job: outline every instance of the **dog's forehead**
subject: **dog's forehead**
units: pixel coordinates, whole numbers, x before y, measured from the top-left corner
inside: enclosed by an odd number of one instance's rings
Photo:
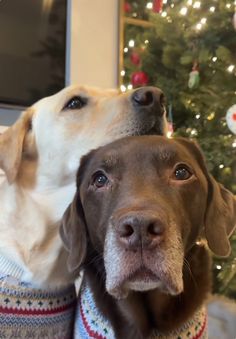
[[[68,87],[67,87],[60,92],[58,92],[66,96],[72,96],[76,95],[96,97],[107,97],[115,95],[119,94],[117,93],[119,92],[115,89],[104,89],[96,87],[81,85],[72,85]]]
[[[171,140],[161,136],[140,136],[136,137],[129,137],[118,140],[97,150],[94,155],[90,164],[93,167],[100,166],[109,169],[117,168],[124,163],[128,163],[134,166],[150,163],[158,163],[163,166],[168,165],[172,165],[177,162],[185,162],[196,163],[196,159],[189,149],[174,140]]]

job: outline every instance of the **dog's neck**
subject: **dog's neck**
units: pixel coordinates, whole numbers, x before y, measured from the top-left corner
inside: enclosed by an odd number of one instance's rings
[[[67,254],[64,249],[58,233],[59,224],[64,211],[72,199],[76,187],[73,183],[59,188],[47,187],[37,187],[33,189],[22,188],[19,184],[14,183],[10,186],[6,180],[0,186],[0,194],[1,198],[0,213],[1,216],[0,227],[1,236],[0,241],[0,253],[20,266],[24,271],[23,279],[27,282],[34,281],[39,287],[59,285],[67,285],[73,278],[69,276],[66,266]]]
[[[64,212],[73,198],[76,189],[75,182],[62,186],[58,187],[49,186],[45,186],[42,190],[42,187],[38,187],[34,190],[29,193],[30,198],[35,202],[37,206],[49,220],[53,223],[60,221],[62,217]]]

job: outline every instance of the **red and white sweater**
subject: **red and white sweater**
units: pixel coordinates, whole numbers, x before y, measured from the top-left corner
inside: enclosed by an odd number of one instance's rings
[[[112,327],[108,320],[102,315],[96,306],[91,289],[90,289],[89,285],[84,282],[81,289],[78,301],[76,314],[75,319],[74,335],[74,339],[115,339],[115,335]],[[203,307],[196,311],[193,317],[176,330],[165,334],[155,331],[150,338],[151,339],[157,338],[158,339],[208,339],[207,328],[207,318],[206,309]]]
[[[52,291],[37,289],[27,283],[21,281],[22,271],[19,267],[2,256],[0,256],[0,338],[35,339],[68,339],[72,338],[74,316],[76,301],[76,294],[74,286],[69,286],[65,288]]]

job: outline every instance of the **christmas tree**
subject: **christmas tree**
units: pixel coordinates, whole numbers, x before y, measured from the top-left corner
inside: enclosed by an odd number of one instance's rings
[[[152,1],[136,0],[131,0],[124,3],[124,58],[121,73],[122,84],[120,90],[124,90],[143,85],[153,85],[161,88],[165,93],[167,100],[168,115],[170,122],[170,127],[174,129],[174,134],[197,139],[205,155],[208,167],[215,178],[236,194],[236,35],[235,12],[236,2],[223,0],[206,0],[202,1],[182,0],[156,0]],[[236,237],[234,236],[231,241],[233,250],[231,255],[227,260],[215,259],[214,264],[215,283],[214,290],[236,298]]]

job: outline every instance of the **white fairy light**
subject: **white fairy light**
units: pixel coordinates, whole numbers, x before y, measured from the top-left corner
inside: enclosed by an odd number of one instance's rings
[[[193,8],[198,9],[201,7],[201,2],[200,1],[196,1],[195,3],[194,1]]]
[[[131,47],[134,47],[135,43],[135,41],[134,40],[130,40],[128,44],[130,48]]]
[[[147,44],[149,43],[149,40],[145,40],[144,43]]]
[[[187,5],[191,6],[193,2],[192,0],[188,0],[187,3]]]
[[[202,29],[202,25],[203,24],[199,23],[196,25],[196,29],[198,30],[201,30]]]
[[[224,164],[220,164],[219,167],[221,169],[223,169],[224,168]]]
[[[207,20],[206,18],[203,18],[200,20],[201,24],[206,24]]]
[[[175,8],[173,7],[175,6],[173,2],[170,7],[173,8]]]
[[[182,9],[181,7],[180,14],[184,16],[185,15],[187,14],[188,10],[188,8],[187,7],[183,7]]]
[[[125,76],[125,70],[122,70],[120,73],[122,77]]]
[[[226,6],[226,8],[229,8],[227,9],[231,8],[231,4],[229,3],[227,3]]]
[[[153,3],[152,2],[148,2],[146,6],[147,9],[152,9],[153,7]]]
[[[212,60],[214,62],[216,62],[217,61],[217,57],[213,57]]]
[[[220,265],[216,265],[216,268],[219,270],[221,270],[222,266]]]
[[[167,4],[167,1],[169,0],[163,0],[163,4]]]
[[[212,6],[208,9],[212,12],[215,12],[215,8],[216,7]]]
[[[121,92],[125,92],[126,90],[126,86],[125,85],[121,85],[120,88]]]
[[[193,136],[198,134],[197,130],[196,129],[192,129],[190,134]]]
[[[124,53],[127,53],[128,51],[128,47],[125,47],[124,49]]]
[[[127,86],[128,90],[132,90],[133,89],[133,85],[131,84],[130,84]]]
[[[162,17],[166,17],[167,16],[167,12],[163,11],[161,14]]]
[[[196,119],[200,119],[201,115],[200,114],[196,114],[195,117]]]
[[[227,69],[228,72],[231,73],[234,71],[235,65],[230,65]]]
[[[232,147],[235,148],[236,148],[236,139],[235,139],[232,144]]]

